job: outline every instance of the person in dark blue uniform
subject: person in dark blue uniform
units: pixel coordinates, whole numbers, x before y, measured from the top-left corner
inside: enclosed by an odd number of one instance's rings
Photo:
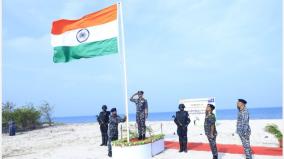
[[[107,133],[108,129],[109,117],[110,113],[111,112],[107,111],[107,106],[105,105],[102,106],[102,110],[99,115],[98,117],[97,115],[97,121],[99,122],[101,134],[102,140],[102,144],[99,146],[107,146],[108,137]]]
[[[143,97],[144,93],[143,91],[139,91],[133,95],[130,99],[130,101],[135,103],[136,105],[136,122],[138,126],[138,132],[139,136],[138,138],[139,140],[143,140],[147,137],[145,135],[146,133],[146,119],[148,116],[148,104],[147,100]],[[138,98],[133,98],[136,96],[138,96]]]
[[[190,122],[190,120],[189,115],[187,111],[184,111],[185,105],[183,104],[179,104],[179,111],[176,112],[176,115],[174,121],[177,126],[177,133],[179,137],[179,140],[180,148],[179,152],[187,152],[187,128]]]
[[[252,152],[250,144],[250,139],[251,131],[249,123],[249,113],[247,107],[246,108],[247,101],[243,99],[238,99],[237,103],[237,107],[239,111],[238,113],[237,124],[237,133],[240,137],[244,150],[246,157],[246,159],[252,159]]]
[[[9,136],[15,136],[16,134],[16,123],[14,121],[10,121],[8,122],[9,132]]]
[[[112,149],[111,142],[117,140],[118,140],[118,124],[121,122],[125,122],[126,120],[126,116],[123,118],[122,118],[118,115],[117,114],[116,108],[112,108],[111,110],[111,114],[109,119],[108,132],[108,156],[111,157],[112,157]]]

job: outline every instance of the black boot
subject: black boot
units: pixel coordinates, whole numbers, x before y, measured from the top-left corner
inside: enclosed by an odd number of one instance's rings
[[[218,159],[218,156],[213,156],[213,159]]]
[[[145,140],[145,134],[142,135],[142,140]]]
[[[183,152],[183,143],[181,142],[179,142],[180,146],[180,148],[179,152]]]
[[[187,141],[184,141],[183,144],[183,150],[186,154],[187,152]]]
[[[139,135],[138,140],[142,140],[142,135]]]
[[[108,154],[109,157],[112,157],[112,151],[109,151]]]

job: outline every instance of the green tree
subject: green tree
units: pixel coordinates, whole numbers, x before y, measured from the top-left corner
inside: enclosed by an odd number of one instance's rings
[[[15,109],[13,114],[15,122],[16,122],[17,128],[18,128],[25,131],[25,130],[29,130],[34,129],[40,126],[40,122],[41,112],[35,108],[32,104],[18,108]]]

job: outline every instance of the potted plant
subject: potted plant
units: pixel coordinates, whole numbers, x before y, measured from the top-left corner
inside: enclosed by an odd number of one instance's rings
[[[267,126],[266,124],[265,131],[272,134],[277,138],[279,143],[279,147],[281,147],[282,149],[283,145],[283,136],[281,132],[276,124],[268,124]]]

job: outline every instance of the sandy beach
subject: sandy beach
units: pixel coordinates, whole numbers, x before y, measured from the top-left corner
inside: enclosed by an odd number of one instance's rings
[[[2,134],[2,146],[3,158],[10,159],[66,159],[102,159],[107,158],[107,147],[100,146],[101,140],[99,125],[96,123],[89,123],[85,124],[71,124],[54,126],[27,132],[19,133],[15,136],[11,137],[6,134]],[[283,131],[283,120],[251,120],[250,123],[252,131],[251,140],[251,146],[278,147],[278,142],[276,138],[270,134],[266,133],[264,130],[265,125],[269,123],[276,123]],[[218,133],[217,142],[224,144],[234,144],[241,145],[240,139],[235,133],[236,120],[223,120],[217,122],[217,129]],[[166,135],[165,140],[168,141],[178,141],[178,137],[175,133],[177,129],[173,121],[159,121],[154,122],[147,122],[147,126],[151,126],[155,134],[162,132]],[[204,158],[211,158],[211,153],[207,151],[190,151],[187,153],[179,153],[174,149],[167,149],[162,153],[152,158],[163,159],[177,158],[181,159],[186,158],[191,158],[195,159]],[[202,126],[194,126],[192,122],[188,129],[188,136],[189,142],[196,142],[209,143],[204,135]],[[234,154],[220,153],[220,158],[225,159],[236,159],[243,158],[243,155]],[[279,156],[272,156],[254,155],[254,159],[279,159],[284,158]],[[125,123],[121,125],[125,128]]]

